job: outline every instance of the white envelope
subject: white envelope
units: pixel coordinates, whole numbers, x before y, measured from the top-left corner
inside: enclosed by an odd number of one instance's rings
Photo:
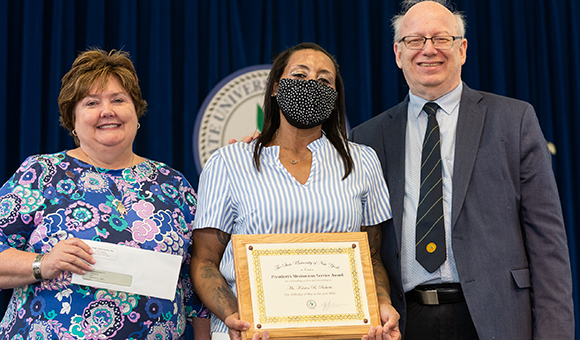
[[[174,299],[177,282],[181,266],[182,256],[135,248],[103,242],[99,242],[88,240],[82,240],[94,250],[93,256],[97,262],[93,265],[93,271],[88,272],[84,275],[73,274],[72,283],[100,288],[103,288],[172,300]]]

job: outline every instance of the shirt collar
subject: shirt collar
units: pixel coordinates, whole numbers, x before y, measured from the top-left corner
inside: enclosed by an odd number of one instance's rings
[[[438,104],[443,111],[448,115],[452,113],[459,104],[460,102],[463,86],[463,82],[461,82],[456,88],[439,98],[433,101]],[[416,119],[422,111],[424,104],[430,102],[418,96],[414,95],[409,91],[409,98],[408,111],[412,113]]]
[[[308,149],[313,152],[317,150],[322,148],[325,145],[330,143],[324,132],[323,131],[321,138],[317,139],[313,141],[309,144],[307,146]],[[275,145],[275,147],[270,147],[265,147],[262,152],[264,153],[264,152],[268,154],[275,154],[274,150],[275,148],[280,146]],[[251,150],[255,149],[254,148],[254,144],[256,143],[256,140],[253,140],[249,145],[251,146]]]

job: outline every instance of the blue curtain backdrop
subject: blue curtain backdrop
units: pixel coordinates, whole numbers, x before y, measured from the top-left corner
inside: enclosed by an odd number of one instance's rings
[[[135,145],[136,153],[164,162],[181,171],[196,187],[198,176],[193,156],[192,138],[197,112],[204,98],[221,79],[243,67],[269,63],[279,51],[303,41],[317,42],[338,58],[346,86],[348,120],[353,127],[401,101],[409,90],[394,60],[390,19],[399,9],[399,0],[205,0],[201,1],[135,0],[0,0],[0,166],[0,183],[6,181],[28,155],[52,152],[74,147],[71,137],[59,125],[57,100],[61,78],[79,52],[93,46],[109,49],[122,49],[131,53],[139,75],[144,96],[149,104],[149,113],[142,119]],[[580,129],[580,120],[574,100],[580,97],[580,2],[576,0],[455,0],[456,7],[467,15],[468,58],[463,70],[463,78],[471,87],[528,101],[535,106],[545,137],[555,145],[554,168],[562,200],[567,228],[575,286],[576,316],[578,321],[578,268],[580,236],[576,230],[580,216],[580,186],[577,174],[580,170],[580,135],[573,132]]]

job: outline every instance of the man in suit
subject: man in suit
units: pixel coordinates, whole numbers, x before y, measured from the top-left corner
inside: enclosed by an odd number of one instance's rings
[[[402,70],[411,91],[404,101],[352,130],[350,137],[352,141],[372,146],[379,156],[390,192],[393,217],[383,228],[382,258],[390,277],[392,302],[401,316],[399,325],[405,340],[426,339],[573,339],[574,327],[571,274],[566,236],[558,193],[551,167],[550,155],[532,106],[524,102],[470,89],[461,79],[461,68],[466,59],[465,24],[461,13],[452,13],[444,4],[428,1],[413,3],[406,1],[406,9],[392,20],[395,32],[394,49],[397,64]],[[421,181],[422,143],[429,119],[423,105],[428,102],[439,104],[434,110],[440,142],[435,150],[441,154],[439,175],[442,180],[442,242],[432,241],[426,248],[416,233],[419,228],[417,220]],[[421,264],[416,256],[427,249],[427,256],[436,249],[443,250],[443,256],[433,269]]]

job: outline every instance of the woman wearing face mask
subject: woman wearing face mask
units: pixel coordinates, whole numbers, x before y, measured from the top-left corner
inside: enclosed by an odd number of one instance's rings
[[[367,231],[373,259],[373,266],[383,326],[372,327],[367,336],[372,339],[399,339],[398,316],[390,302],[388,277],[380,259],[381,223],[391,217],[389,196],[377,156],[370,148],[348,142],[345,125],[344,87],[335,59],[317,44],[302,43],[283,52],[276,58],[268,78],[264,106],[264,127],[261,135],[251,143],[235,143],[217,150],[207,162],[200,178],[192,257],[191,275],[195,289],[202,301],[212,312],[212,338],[217,339],[240,339],[240,331],[249,329],[249,323],[239,318],[235,293],[235,281],[232,248],[230,238],[232,234],[253,234],[347,232]],[[268,332],[264,331],[262,338],[268,338]]]

